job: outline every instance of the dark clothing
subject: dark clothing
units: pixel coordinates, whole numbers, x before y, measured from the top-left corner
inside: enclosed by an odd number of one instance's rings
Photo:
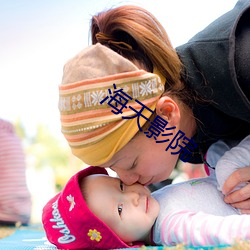
[[[178,54],[184,66],[182,77],[189,88],[198,93],[200,97],[207,101],[194,103],[192,107],[197,123],[197,130],[194,139],[198,146],[189,161],[195,163],[202,163],[202,154],[205,154],[210,145],[220,139],[227,139],[227,138],[240,140],[250,133],[250,0],[240,0],[233,9],[217,19],[203,30],[197,34],[185,44],[176,48]]]

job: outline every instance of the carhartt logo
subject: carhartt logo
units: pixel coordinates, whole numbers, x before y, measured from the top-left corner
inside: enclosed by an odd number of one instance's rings
[[[61,215],[58,209],[58,201],[55,201],[52,205],[53,210],[52,212],[53,218],[49,220],[52,222],[56,222],[56,225],[51,226],[56,229],[60,229],[60,231],[58,231],[64,235],[58,238],[58,243],[63,244],[67,244],[72,242],[76,239],[74,235],[70,234],[70,231],[66,224],[65,225],[63,218],[62,220]]]

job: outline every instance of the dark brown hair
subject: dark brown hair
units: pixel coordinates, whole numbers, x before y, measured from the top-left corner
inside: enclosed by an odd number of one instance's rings
[[[165,87],[165,94],[167,94],[177,98],[177,100],[187,106],[191,106],[193,96],[190,91],[181,80],[181,74],[182,64],[175,50],[172,45],[164,28],[152,14],[146,10],[140,7],[128,5],[125,5],[101,12],[93,16],[91,22],[91,36],[93,44],[100,43],[108,47],[128,59],[134,62],[138,62],[146,70],[150,72],[155,68],[166,78]]]

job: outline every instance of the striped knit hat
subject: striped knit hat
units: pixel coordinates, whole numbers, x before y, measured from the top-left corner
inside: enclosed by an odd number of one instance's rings
[[[59,87],[60,98],[59,99],[59,107],[61,118],[62,131],[70,146],[74,155],[75,155],[88,165],[99,165],[104,163],[111,159],[113,155],[129,142],[153,113],[155,109],[156,102],[164,91],[164,86],[165,80],[160,78],[159,75],[140,70],[131,62],[110,49],[98,43],[83,50],[65,65],[62,83]]]

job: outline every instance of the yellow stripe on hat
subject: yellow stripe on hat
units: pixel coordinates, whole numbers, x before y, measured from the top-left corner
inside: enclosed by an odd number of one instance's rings
[[[117,129],[113,131],[107,136],[101,140],[96,141],[94,144],[92,143],[85,147],[71,147],[72,153],[82,160],[87,164],[91,165],[96,166],[100,165],[110,160],[116,152],[117,152],[127,144],[134,136],[139,130],[136,119],[132,119],[128,120],[124,120],[127,121],[121,126]],[[142,114],[149,118],[153,114],[145,109]],[[142,126],[145,124],[146,120],[140,117],[140,125]],[[149,108],[153,111],[155,110],[156,103]]]

